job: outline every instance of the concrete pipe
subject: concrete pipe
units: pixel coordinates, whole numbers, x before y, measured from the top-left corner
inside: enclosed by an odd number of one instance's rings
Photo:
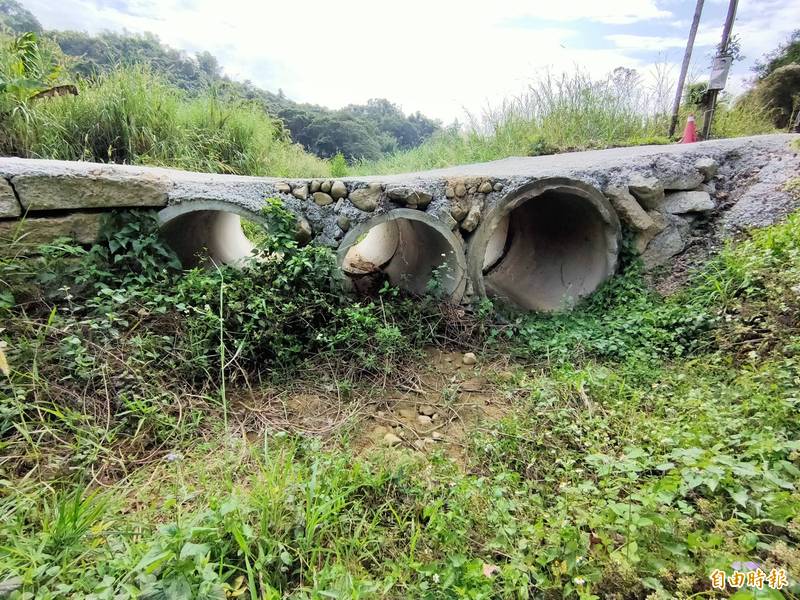
[[[262,216],[235,205],[223,202],[203,200],[178,204],[166,207],[159,212],[162,236],[179,257],[183,265],[188,268],[208,263],[215,264],[239,264],[253,253],[254,245],[245,235],[241,226],[241,216],[266,228],[268,223]]]
[[[351,230],[343,240],[338,252],[338,261],[343,277],[346,289],[367,295],[377,292],[386,281],[413,294],[425,294],[429,289],[429,283],[433,277],[437,278],[442,291],[450,300],[458,302],[463,294],[466,282],[466,265],[462,241],[443,223],[420,211],[411,209],[397,209],[375,217]]]
[[[571,308],[579,299],[588,295],[615,272],[620,240],[620,226],[615,212],[603,194],[585,183],[564,178],[542,180],[511,193],[488,213],[470,242],[468,255],[469,271],[478,297],[488,297],[528,310],[550,312]]]

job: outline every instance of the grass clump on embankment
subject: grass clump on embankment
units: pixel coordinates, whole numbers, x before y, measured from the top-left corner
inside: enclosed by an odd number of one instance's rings
[[[525,93],[478,117],[471,117],[465,128],[452,127],[439,132],[416,148],[375,161],[361,163],[353,169],[360,174],[409,172],[499,159],[511,156],[528,156],[623,146],[670,143],[667,134],[669,122],[668,106],[664,100],[672,94],[665,85],[647,87],[633,70],[617,69],[604,79],[597,80],[578,70],[558,76],[548,75],[531,84]],[[723,102],[718,105],[712,135],[716,137],[734,137],[775,131],[767,112],[754,97],[747,96],[740,102]],[[681,110],[680,123],[684,123],[692,108],[684,105]]]
[[[329,287],[331,251],[294,245],[287,216],[276,203],[269,214],[281,236],[265,240],[263,259],[252,268],[180,271],[146,215],[117,215],[103,241],[90,250],[63,244],[51,245],[40,260],[7,258],[0,263],[2,336],[11,369],[0,378],[1,478],[8,483],[0,494],[0,579],[38,598],[176,597],[314,598],[595,598],[614,597],[688,598],[709,592],[710,570],[747,562],[798,573],[800,454],[796,414],[800,375],[800,223],[798,215],[725,249],[678,295],[665,299],[646,290],[635,262],[576,312],[560,315],[495,318],[486,306],[473,317],[423,298],[405,298],[389,287],[371,301],[343,298]],[[393,402],[389,390],[419,390],[423,344],[476,348],[489,378],[508,402],[505,414],[464,431],[465,462],[455,464],[442,450],[425,457],[407,448],[364,451],[350,444],[358,429],[371,426],[370,406]],[[294,399],[316,397],[309,410],[343,421],[338,428],[292,429],[281,420]],[[425,391],[424,400],[446,411],[457,392],[449,385]],[[487,364],[511,352],[517,358],[497,376]]]
[[[78,81],[75,95],[62,91],[60,95],[46,95],[55,85],[72,84],[68,68],[69,62],[51,42],[40,40],[31,33],[11,39],[0,35],[0,77],[4,82],[0,95],[0,150],[3,154],[27,157],[167,166],[205,172],[281,176],[324,176],[330,174],[331,164],[304,151],[301,146],[292,143],[282,125],[255,103],[220,98],[213,88],[191,96],[168,83],[164,77],[146,65],[122,66],[95,77]]]
[[[163,79],[146,67],[124,67],[83,83],[77,96],[65,96],[36,102],[25,119],[19,119],[14,125],[19,141],[18,153],[26,156],[58,159],[157,165],[204,172],[283,176],[328,175],[328,163],[309,154],[285,138],[281,128],[261,109],[253,105],[222,100],[209,93],[192,98],[167,84]]]

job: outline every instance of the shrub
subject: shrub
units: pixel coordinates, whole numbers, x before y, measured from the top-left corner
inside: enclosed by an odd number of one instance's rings
[[[792,117],[800,108],[800,63],[780,67],[776,69],[758,83],[755,89],[755,94],[765,107],[775,127],[783,129],[789,126]]]

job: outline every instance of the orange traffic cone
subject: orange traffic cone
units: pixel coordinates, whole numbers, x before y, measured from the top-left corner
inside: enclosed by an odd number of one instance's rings
[[[689,115],[687,121],[680,143],[693,143],[698,141],[696,128],[696,124],[694,115]]]

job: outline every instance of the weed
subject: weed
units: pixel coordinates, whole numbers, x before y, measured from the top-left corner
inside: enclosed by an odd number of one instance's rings
[[[347,163],[344,156],[341,152],[339,152],[333,156],[330,161],[331,167],[331,177],[344,177],[348,175],[348,168]]]
[[[603,78],[596,79],[579,70],[559,75],[547,74],[531,85],[525,93],[480,116],[469,115],[468,128],[451,127],[438,132],[418,147],[374,161],[360,163],[352,170],[361,174],[408,172],[498,159],[510,156],[534,156],[561,152],[645,144],[669,144],[666,134],[669,118],[664,102],[664,84],[653,89],[645,85],[635,71],[619,68]],[[750,95],[738,103],[721,103],[716,114],[713,132],[714,137],[728,137],[764,133],[774,130],[765,107]],[[683,122],[694,109],[688,104],[682,108],[680,117]]]

